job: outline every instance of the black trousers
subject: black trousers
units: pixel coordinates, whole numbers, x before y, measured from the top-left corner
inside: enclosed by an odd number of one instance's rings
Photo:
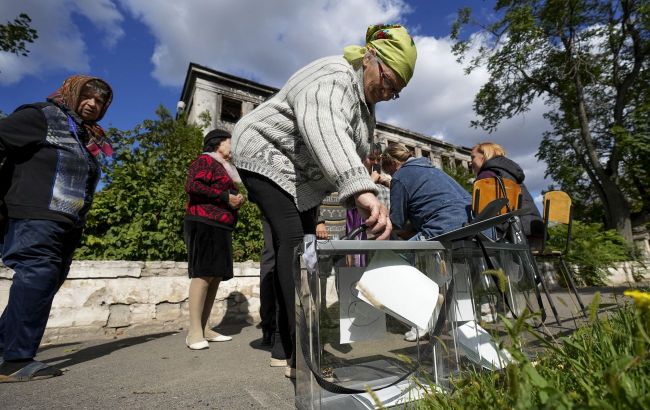
[[[273,334],[276,329],[276,311],[277,307],[274,287],[275,267],[275,252],[273,242],[273,237],[269,223],[263,215],[262,220],[264,243],[264,247],[261,254],[260,267],[260,309],[261,327],[264,333]]]
[[[301,212],[297,208],[292,197],[273,182],[264,176],[243,170],[239,172],[249,194],[249,199],[257,204],[270,226],[273,237],[273,246],[275,253],[275,260],[276,286],[275,292],[279,308],[277,322],[280,338],[279,345],[277,340],[275,344],[282,348],[291,366],[295,368],[295,292],[294,271],[299,270],[294,265],[294,249],[302,243],[305,234],[315,234],[316,216],[316,208]]]

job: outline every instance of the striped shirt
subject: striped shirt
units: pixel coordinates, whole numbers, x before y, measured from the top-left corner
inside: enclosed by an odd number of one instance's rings
[[[279,92],[240,120],[233,129],[232,148],[234,163],[238,168],[266,176],[293,197],[298,210],[303,211],[316,207],[331,192],[338,191],[342,204],[348,207],[353,206],[354,195],[365,191],[378,192],[361,160],[367,156],[373,137],[375,124],[374,107],[365,104],[362,66],[355,70],[342,56],[322,58],[306,66],[293,75]]]

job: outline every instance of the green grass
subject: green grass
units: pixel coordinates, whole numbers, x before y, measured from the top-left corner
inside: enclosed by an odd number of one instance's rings
[[[614,409],[650,409],[650,309],[632,305],[622,307],[607,318],[601,319],[596,316],[598,300],[591,306],[592,313],[590,322],[568,337],[551,342],[525,324],[525,315],[514,322],[503,318],[512,343],[507,349],[518,361],[500,372],[474,372],[452,382],[453,389],[449,393],[428,395],[421,401],[409,404],[408,408],[427,409]],[[521,345],[524,336],[533,336],[544,346],[544,352],[532,359],[515,346]]]

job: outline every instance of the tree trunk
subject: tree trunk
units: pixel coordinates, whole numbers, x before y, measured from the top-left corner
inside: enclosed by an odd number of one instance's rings
[[[575,107],[580,127],[580,135],[586,151],[586,155],[594,175],[590,174],[591,179],[595,177],[598,181],[593,181],[594,184],[598,184],[601,188],[598,193],[605,208],[606,218],[606,228],[611,229],[615,229],[623,236],[626,241],[632,243],[633,239],[630,206],[621,189],[616,183],[616,174],[609,175],[600,162],[591,134],[588,117],[585,105],[582,82],[577,69],[574,79],[576,90],[576,105]]]
[[[603,183],[603,188],[604,194],[606,197],[607,205],[606,209],[607,220],[607,224],[606,228],[611,229],[616,229],[624,238],[628,242],[632,243],[633,239],[631,216],[629,205],[627,200],[619,188],[610,180]]]
[[[606,225],[606,229],[615,229],[628,241],[632,241],[632,218],[630,209],[627,201],[622,192],[604,172],[604,179],[598,176],[588,160],[584,158],[578,145],[577,142],[571,141],[570,143],[580,164],[585,170],[605,209]]]

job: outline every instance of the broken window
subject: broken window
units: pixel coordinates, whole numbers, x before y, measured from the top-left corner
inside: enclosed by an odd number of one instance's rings
[[[222,96],[221,117],[221,122],[235,123],[241,118],[242,106],[242,102],[238,100],[224,96]]]

